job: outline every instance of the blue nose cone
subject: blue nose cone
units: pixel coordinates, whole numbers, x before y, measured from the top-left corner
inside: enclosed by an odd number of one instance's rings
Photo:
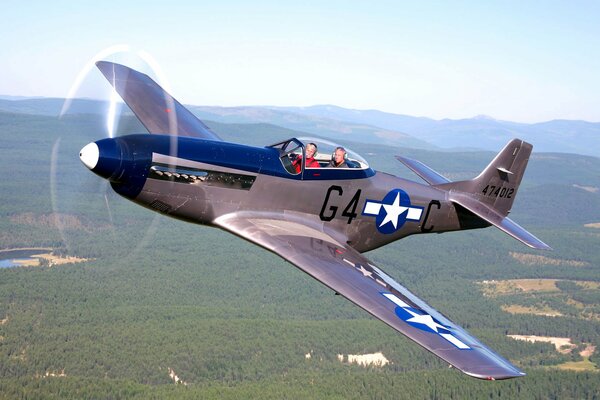
[[[85,166],[98,175],[104,178],[114,182],[118,181],[123,171],[122,165],[123,163],[123,155],[121,147],[115,139],[104,139],[99,141],[90,143],[83,147],[79,154],[80,159]]]

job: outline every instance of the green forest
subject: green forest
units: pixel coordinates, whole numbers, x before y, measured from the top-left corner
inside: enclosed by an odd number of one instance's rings
[[[466,399],[599,399],[600,387],[600,158],[572,154],[538,153],[534,152],[510,217],[554,248],[552,252],[533,251],[495,229],[410,237],[366,254],[391,276],[528,374],[523,378],[496,382],[480,381],[464,375],[278,257],[223,231],[173,220],[140,207],[114,194],[106,182],[90,173],[78,159],[79,148],[106,135],[102,116],[75,113],[62,118],[13,112],[0,112],[1,185],[0,196],[0,250],[50,247],[53,257],[77,257],[79,262],[57,264],[43,259],[40,266],[0,268],[0,398],[80,399],[84,398],[323,399]],[[373,168],[410,179],[420,180],[392,157],[398,153],[422,161],[453,180],[473,178],[495,155],[488,151],[441,152],[358,143],[346,143],[370,162]],[[223,139],[256,145],[267,145],[302,133],[266,124],[225,124],[207,122]],[[390,361],[384,366],[365,366],[339,361],[338,355],[379,353]],[[571,348],[557,347],[551,342],[517,340],[507,335],[570,338]],[[145,132],[132,116],[124,116],[119,125],[120,134]]]

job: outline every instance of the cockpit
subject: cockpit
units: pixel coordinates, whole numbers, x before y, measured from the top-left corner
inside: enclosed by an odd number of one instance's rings
[[[304,177],[317,177],[321,176],[321,171],[327,175],[332,175],[326,170],[335,170],[345,174],[357,175],[354,172],[370,170],[369,166],[365,160],[355,152],[344,146],[322,139],[306,137],[300,138],[293,138],[267,147],[278,149],[280,160],[286,171],[292,175],[303,174]]]

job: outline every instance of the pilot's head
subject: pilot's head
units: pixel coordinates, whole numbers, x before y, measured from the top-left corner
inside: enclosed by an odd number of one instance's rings
[[[336,164],[340,164],[344,161],[346,154],[346,150],[342,147],[337,147],[335,150],[333,157]]]

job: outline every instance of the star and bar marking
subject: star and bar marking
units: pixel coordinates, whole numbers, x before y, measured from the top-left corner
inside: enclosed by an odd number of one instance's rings
[[[394,294],[386,291],[385,292],[378,292],[397,306],[395,310],[396,316],[413,327],[426,332],[437,334],[461,350],[471,350],[471,347],[464,343],[451,333],[450,328],[442,324],[428,313],[423,310],[410,305]],[[367,278],[371,279],[388,290],[392,290],[392,288],[380,274],[382,273],[378,268],[370,264],[366,266],[360,263],[356,263],[342,256],[343,261]]]
[[[397,306],[395,312],[398,317],[412,326],[423,331],[429,332],[437,334],[461,350],[470,350],[471,348],[452,334],[449,328],[441,324],[425,311],[416,309],[412,307],[393,293],[381,292],[381,294]]]
[[[381,233],[388,234],[393,233],[403,226],[406,221],[420,221],[423,211],[423,207],[412,206],[408,194],[400,189],[394,189],[387,194],[382,201],[366,200],[362,215],[376,216],[376,224],[377,228]]]

